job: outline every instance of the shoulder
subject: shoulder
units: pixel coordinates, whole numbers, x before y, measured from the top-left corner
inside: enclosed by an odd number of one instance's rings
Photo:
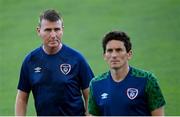
[[[84,59],[83,55],[78,51],[77,50],[70,47],[64,44],[63,45],[63,55],[64,55],[71,58],[80,59]]]
[[[139,78],[143,78],[150,79],[155,77],[153,73],[152,72],[141,69],[133,67],[131,67],[131,76],[138,77]]]
[[[32,60],[36,59],[37,55],[38,57],[39,55],[42,50],[42,48],[40,47],[38,48],[37,48],[31,51],[31,52],[27,54],[24,60],[24,61],[28,62]]]
[[[132,76],[137,78],[141,78],[145,80],[146,80],[146,89],[148,89],[150,87],[154,86],[158,86],[157,79],[157,77],[151,72],[145,70],[139,69],[133,67],[132,69],[131,67],[132,71],[131,69],[131,74]]]
[[[94,77],[91,82],[92,83],[101,81],[108,78],[109,74],[109,72],[104,72],[106,73],[103,73]]]

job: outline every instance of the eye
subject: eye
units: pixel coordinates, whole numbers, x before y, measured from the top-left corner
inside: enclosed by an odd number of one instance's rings
[[[113,49],[108,49],[106,50],[108,53],[112,53],[113,51]]]
[[[62,29],[58,28],[53,29],[56,31],[60,31]]]
[[[119,52],[124,51],[120,48],[117,48],[116,51],[117,52]]]
[[[47,32],[51,32],[53,30],[49,28],[47,28],[43,31]]]

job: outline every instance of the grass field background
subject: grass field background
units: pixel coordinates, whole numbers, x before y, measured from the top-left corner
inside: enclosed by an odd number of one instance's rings
[[[62,13],[65,27],[64,31],[63,42],[72,47],[80,51],[87,59],[96,75],[97,75],[107,70],[107,66],[102,57],[101,41],[104,34],[109,31],[114,30],[122,30],[128,33],[131,38],[133,45],[133,58],[130,62],[131,65],[137,67],[153,72],[157,77],[167,103],[165,107],[166,115],[180,115],[180,93],[179,89],[180,79],[178,73],[180,73],[180,51],[180,0],[36,0],[32,1],[24,0],[0,0],[0,76],[0,115],[14,115],[14,106],[17,89],[17,84],[19,79],[19,75],[21,64],[25,56],[33,49],[41,45],[41,41],[36,33],[36,27],[38,23],[38,18],[41,11],[48,8],[52,8],[56,9]],[[31,95],[29,102],[27,115],[36,115],[33,100]]]

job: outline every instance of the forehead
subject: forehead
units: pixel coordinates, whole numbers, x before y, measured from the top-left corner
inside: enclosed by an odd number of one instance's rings
[[[106,46],[106,49],[110,49],[111,47],[111,49],[116,48],[125,48],[124,43],[124,42],[117,40],[112,40],[108,42]]]
[[[50,27],[48,28],[55,27],[62,27],[62,21],[60,20],[55,21],[51,21],[44,19],[42,19],[41,24],[42,29],[43,28]]]

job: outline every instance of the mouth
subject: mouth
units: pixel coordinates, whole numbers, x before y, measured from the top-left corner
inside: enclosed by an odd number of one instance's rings
[[[50,40],[49,43],[54,43],[58,42],[58,39],[53,39],[55,40]]]
[[[111,61],[112,64],[116,64],[120,62],[118,61]]]
[[[57,41],[51,41],[48,43],[53,44],[57,43]]]
[[[111,60],[111,62],[119,62],[119,60]]]

